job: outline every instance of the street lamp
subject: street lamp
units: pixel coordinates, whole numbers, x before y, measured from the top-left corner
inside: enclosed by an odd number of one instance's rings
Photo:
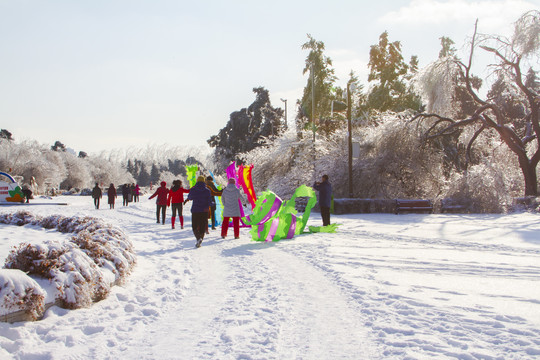
[[[285,111],[284,115],[285,119],[285,129],[286,131],[288,127],[287,114],[287,99],[280,98],[282,99],[280,99],[283,103],[284,101]]]
[[[348,172],[349,182],[348,180],[349,186],[349,197],[352,198],[353,196],[353,187],[352,166],[352,123],[351,119],[352,113],[352,109],[351,92],[354,92],[356,85],[355,83],[350,83],[350,81],[347,85],[347,110],[348,132]]]
[[[315,143],[315,83],[314,74],[313,63],[311,63],[311,71],[312,91],[312,111],[311,115],[312,119],[311,120],[312,124],[313,138],[313,143]]]

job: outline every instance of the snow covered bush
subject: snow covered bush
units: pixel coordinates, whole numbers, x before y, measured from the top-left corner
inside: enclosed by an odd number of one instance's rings
[[[5,213],[7,214],[0,214],[0,223],[16,225],[21,226],[28,224],[34,221],[35,219],[33,215],[28,211],[19,211],[13,214]]]
[[[24,311],[26,316],[30,320],[36,320],[42,316],[45,308],[45,292],[37,283],[23,272],[19,270],[0,269],[0,316],[9,314],[18,311]]]
[[[463,174],[455,174],[449,183],[449,187],[445,195],[453,199],[458,203],[467,204],[470,212],[481,213],[498,213],[505,212],[508,207],[512,202],[512,197],[505,184],[504,173],[494,170],[490,164],[479,164],[471,167],[468,171]]]
[[[353,160],[353,195],[357,197],[390,199],[398,197],[421,197],[437,195],[444,178],[442,171],[442,154],[431,148],[424,146],[414,124],[409,124],[404,116],[393,113],[386,113],[370,126],[355,131],[356,141],[360,142],[362,153],[360,159]],[[255,165],[252,174],[254,184],[257,191],[268,189],[283,197],[291,196],[295,188],[302,184],[310,185],[324,174],[328,175],[332,184],[335,197],[348,197],[348,152],[347,133],[343,130],[339,130],[327,137],[317,135],[315,142],[306,134],[300,140],[296,138],[296,133],[290,131],[275,141],[241,156],[246,163]]]
[[[56,242],[46,242],[42,244],[22,244],[11,251],[6,260],[5,269],[19,269],[29,274],[49,279],[56,289],[55,298],[59,306],[66,308],[76,308],[88,306],[93,302],[105,298],[110,289],[110,284],[106,282],[104,277],[100,272],[96,264],[82,251],[74,244],[67,243],[63,244]]]
[[[428,198],[438,203],[445,198],[451,198],[461,204],[470,204],[469,212],[502,212],[523,190],[518,164],[510,151],[502,146],[496,136],[479,139],[474,153],[474,162],[467,164],[464,159],[458,158],[463,154],[454,152],[464,148],[474,133],[463,131],[453,144],[439,141],[425,142],[422,136],[425,131],[424,125],[410,121],[411,113],[387,113],[371,114],[369,120],[353,129],[353,141],[360,143],[360,159],[353,159],[353,196],[359,198],[384,199],[409,198]],[[253,164],[252,178],[257,192],[271,190],[283,198],[290,197],[300,184],[310,185],[323,174],[329,174],[335,198],[348,197],[348,155],[347,132],[338,130],[328,138],[318,134],[314,143],[310,132],[304,132],[300,140],[292,130],[273,141],[239,156],[247,164]]]
[[[58,258],[57,267],[51,270],[51,278],[58,292],[55,298],[61,307],[73,309],[74,308],[86,307],[97,301],[104,299],[110,291],[111,282],[106,273],[101,271],[94,261],[83,251],[76,246],[76,244],[68,243],[64,245],[69,249]]]
[[[356,165],[356,170],[359,175],[356,182],[358,196],[369,198],[435,198],[439,193],[444,180],[443,167],[443,154],[439,150],[424,143],[415,124],[409,123],[406,118],[394,113],[381,114],[377,126],[373,126],[362,129],[361,136],[362,141],[361,146],[364,152],[360,160]]]
[[[53,215],[42,218],[36,217],[27,212],[19,212],[14,214],[3,214],[0,218],[0,222],[18,225],[30,224],[56,230],[63,233],[74,233],[73,237],[67,242],[50,241],[38,244],[28,244],[24,243],[12,249],[6,260],[4,268],[21,270],[32,276],[49,279],[54,286],[55,290],[54,298],[59,306],[72,309],[88,306],[93,302],[101,300],[107,296],[112,285],[122,283],[132,270],[136,262],[136,258],[132,244],[125,234],[119,229],[108,224],[99,219],[88,217],[66,217],[58,215]]]
[[[132,244],[123,233],[116,229],[110,228],[102,228],[92,231],[92,229],[80,232],[70,240],[74,243],[84,252],[100,267],[109,270],[114,276],[114,281],[119,283],[123,282],[132,269],[136,261]]]

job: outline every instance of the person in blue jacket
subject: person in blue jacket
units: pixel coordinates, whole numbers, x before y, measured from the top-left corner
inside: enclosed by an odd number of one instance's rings
[[[192,226],[193,232],[197,240],[196,247],[199,248],[202,242],[208,226],[208,213],[212,203],[212,196],[210,191],[206,185],[204,176],[199,176],[195,185],[190,190],[186,202],[190,200],[193,201],[191,208],[192,218]]]
[[[328,180],[328,175],[322,175],[322,182],[315,182],[313,186],[315,190],[319,191],[319,204],[321,211],[321,215],[323,222],[323,226],[330,225],[330,209],[331,205],[332,189],[331,185]]]

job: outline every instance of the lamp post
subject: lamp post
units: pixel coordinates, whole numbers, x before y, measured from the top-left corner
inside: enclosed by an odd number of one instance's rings
[[[280,98],[282,99],[280,99],[283,103],[284,101],[285,110],[284,114],[285,120],[285,130],[289,129],[288,128],[287,113],[287,99]]]
[[[355,84],[349,82],[347,85],[347,110],[348,132],[348,177],[349,193],[349,197],[352,198],[353,196],[353,187],[352,166],[352,123],[351,119],[352,113],[352,107],[351,94],[356,88]]]
[[[311,113],[312,121],[313,141],[314,143],[315,141],[315,84],[314,75],[313,62],[311,65],[311,70],[312,90],[312,115]]]

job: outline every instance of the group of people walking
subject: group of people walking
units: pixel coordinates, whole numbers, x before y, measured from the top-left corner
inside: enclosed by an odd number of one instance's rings
[[[181,180],[174,180],[169,190],[165,181],[161,182],[159,187],[148,199],[156,198],[156,215],[157,223],[165,224],[167,206],[172,208],[171,226],[175,230],[176,216],[178,215],[181,229],[184,229],[183,207],[188,201],[192,201],[191,209],[192,217],[192,227],[196,240],[196,248],[200,247],[205,235],[209,233],[209,227],[208,220],[210,219],[211,228],[215,229],[216,220],[215,215],[216,207],[215,196],[220,196],[223,204],[223,220],[221,230],[221,237],[226,239],[230,222],[232,219],[234,238],[239,239],[240,220],[243,197],[233,178],[229,179],[226,187],[222,190],[218,190],[211,177],[198,176],[195,186],[187,189],[183,187]],[[319,201],[323,226],[330,225],[330,213],[332,190],[327,175],[323,175],[320,182],[315,182],[313,186],[319,193]],[[124,198],[124,207],[131,201],[139,201],[139,186],[134,184],[130,185],[124,184],[122,188],[122,194]],[[113,210],[117,195],[115,186],[111,183],[107,191],[109,205]],[[92,192],[95,207],[99,210],[99,203],[102,196],[102,192],[97,183]],[[183,200],[186,193],[188,198]]]
[[[121,190],[123,198],[123,206],[128,206],[128,202],[138,202],[139,200],[140,188],[138,184],[123,184]],[[115,204],[117,196],[117,191],[113,183],[111,183],[107,190],[108,203],[110,207],[110,209],[114,209]],[[96,209],[99,209],[100,203],[101,198],[102,200],[103,192],[96,181],[95,186],[92,190],[92,197],[94,201],[94,205]]]
[[[212,177],[199,176],[195,184],[192,188],[188,189],[183,188],[181,180],[175,180],[170,190],[166,187],[166,182],[161,182],[160,187],[148,199],[156,198],[156,215],[157,223],[165,224],[165,220],[166,208],[170,206],[172,209],[171,228],[175,229],[176,214],[178,214],[182,230],[184,224],[183,213],[183,205],[188,201],[192,201],[191,209],[192,217],[192,226],[193,232],[197,241],[196,247],[200,247],[205,235],[209,233],[209,227],[216,229],[216,218],[215,214],[216,208],[215,196],[221,196],[224,207],[223,214],[224,217],[222,225],[221,235],[224,239],[227,235],[230,219],[232,218],[235,238],[239,239],[239,222],[241,214],[240,210],[241,202],[241,194],[235,183],[234,179],[229,179],[229,185],[223,190],[218,190],[213,181]],[[184,194],[188,195],[184,201]],[[210,218],[210,226],[208,221]]]

